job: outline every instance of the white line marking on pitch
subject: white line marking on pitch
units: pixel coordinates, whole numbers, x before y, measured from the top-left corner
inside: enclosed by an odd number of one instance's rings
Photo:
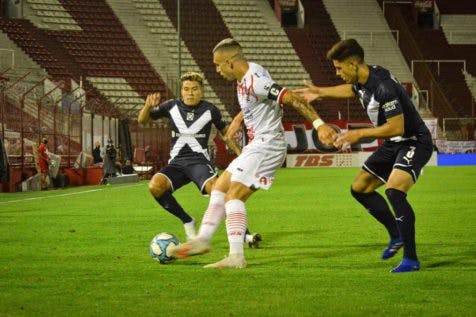
[[[55,195],[34,197],[21,199],[4,201],[0,201],[0,204],[19,202],[31,201],[41,199],[54,198],[68,196],[94,192],[105,190],[107,188],[101,188],[99,189],[95,189],[78,192],[68,193]],[[124,188],[128,187],[137,186],[141,184],[135,184],[133,185],[128,185],[117,187],[115,188]]]

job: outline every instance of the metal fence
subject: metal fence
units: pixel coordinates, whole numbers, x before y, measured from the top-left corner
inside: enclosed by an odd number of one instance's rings
[[[61,83],[53,83],[47,78],[39,78],[33,74],[27,73],[10,77],[0,73],[0,129],[12,174],[16,182],[24,180],[36,172],[36,163],[34,159],[34,154],[42,138],[48,138],[48,151],[61,156],[61,167],[68,168],[73,167],[76,160],[81,152],[91,155],[94,143],[98,141],[103,148],[107,143],[108,139],[112,139],[115,145],[120,145],[118,132],[119,120],[128,118],[122,117],[101,98],[87,97],[88,92],[80,89],[76,91],[65,90]],[[140,126],[133,118],[129,118],[129,125],[132,146],[134,151],[133,159],[136,164],[146,164],[156,167],[164,165],[168,159],[169,137],[168,124],[164,122],[155,123],[147,126]]]

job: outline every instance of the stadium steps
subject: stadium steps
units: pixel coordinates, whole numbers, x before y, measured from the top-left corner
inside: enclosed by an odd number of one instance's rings
[[[212,50],[217,43],[223,39],[231,36],[219,12],[210,0],[197,0],[192,2],[182,2],[181,10],[182,38],[193,58],[204,74],[207,80],[226,109],[230,116],[234,116],[239,111],[236,100],[236,93],[233,87],[233,83],[227,82],[216,72],[216,68],[213,62]],[[176,11],[177,13],[176,3],[172,1],[161,1],[172,23],[176,28],[177,22]],[[202,14],[196,15],[196,8],[200,8]]]
[[[139,12],[141,23],[147,27],[147,36],[151,36],[155,45],[161,45],[163,49],[159,53],[163,56],[159,57],[165,59],[167,67],[170,71],[167,76],[169,87],[177,88],[179,80],[176,71],[174,76],[173,70],[178,67],[177,38],[177,30],[160,1],[142,0],[133,0],[135,11]],[[190,52],[188,47],[182,38],[181,45],[181,67],[182,73],[188,71],[195,71],[203,74],[203,72]],[[225,106],[217,95],[213,88],[209,83],[207,76],[205,76],[204,91],[205,98],[216,105],[223,113],[224,120],[231,121],[231,117]],[[139,46],[146,51],[151,48],[142,47],[140,43],[151,39],[146,37],[144,40],[136,39]],[[124,20],[126,28],[130,24]]]
[[[286,33],[293,46],[304,66],[309,73],[314,84],[324,86],[330,86],[343,83],[336,75],[334,67],[330,61],[326,59],[326,54],[329,48],[339,40],[339,36],[328,14],[323,5],[322,0],[301,0],[305,14],[305,24],[303,28],[289,27],[283,27]],[[335,100],[329,99],[320,101],[316,106],[320,116],[326,121],[336,120],[341,118],[344,119],[368,122],[368,116],[357,99],[352,98],[347,100]],[[302,122],[302,117],[295,111],[286,111],[285,116],[285,122]]]
[[[472,96],[464,79],[462,63],[442,63],[438,65],[437,63],[429,63],[427,64],[442,91],[453,108],[454,113],[448,112],[440,115],[447,117],[465,117],[471,115],[471,104]],[[448,44],[444,34],[441,30],[431,30],[419,28],[412,17],[407,14],[404,21],[412,31],[412,35],[425,60],[461,60],[462,56]]]
[[[0,19],[0,27],[17,46],[44,69],[52,80],[57,82],[61,81],[68,82],[72,78],[78,81],[82,75],[80,63],[76,62],[65,48],[62,43],[58,35],[63,34],[63,32],[38,29],[30,20],[22,19]],[[88,92],[88,98],[97,98],[102,99],[99,92],[92,87],[88,82],[84,82],[84,87]],[[109,115],[115,112],[110,110]],[[72,34],[68,30],[68,34]]]
[[[171,92],[175,94],[175,89],[177,73],[176,66],[172,63],[172,59],[168,58],[169,54],[167,47],[163,45],[162,39],[156,34],[151,32],[139,10],[140,5],[138,5],[139,1],[121,0],[106,0],[122,24],[131,35],[149,62],[165,81]]]
[[[476,76],[476,14],[471,15],[469,14],[441,14],[441,29],[443,32],[448,43],[459,58],[466,60],[466,74],[463,69],[463,75],[474,100],[476,97],[476,90],[473,76]]]
[[[61,0],[61,4],[64,8],[75,20],[83,31],[79,32],[70,32],[48,31],[52,36],[56,37],[69,52],[72,57],[81,67],[81,72],[84,77],[91,78],[118,78],[126,80],[130,88],[123,92],[116,88],[108,89],[100,85],[94,88],[99,88],[103,96],[125,116],[134,117],[143,106],[145,98],[150,92],[161,91],[165,96],[169,96],[170,92],[157,72],[150,64],[105,0],[86,3],[74,0],[69,1]]]
[[[456,14],[445,14],[441,16],[441,27],[449,44],[451,45],[458,44],[467,44],[476,45],[476,15]]]
[[[57,30],[80,31],[82,30],[73,18],[63,7],[59,1],[55,0],[48,1],[38,0],[27,0],[23,2],[23,15],[27,18],[36,26],[41,29]]]
[[[267,1],[257,0],[250,0],[245,3],[237,0],[213,0],[231,34],[243,47],[244,54],[250,61],[258,63],[267,68],[275,81],[281,85],[291,88],[295,88],[300,87],[303,79],[310,80],[310,76],[306,71],[301,62],[287,36],[277,20]]]
[[[476,101],[476,77],[472,76],[471,74],[467,72],[463,72],[464,78],[469,90],[471,91],[473,98],[474,101]]]
[[[364,49],[366,62],[370,64],[380,65],[390,70],[395,77],[401,82],[415,82],[409,67],[406,62],[386,21],[376,0],[361,0],[357,1],[349,0],[323,0],[324,5],[332,20],[341,38],[355,38]],[[349,14],[349,8],[352,8],[352,14]]]
[[[5,100],[7,103],[7,111],[5,114],[5,122],[11,131],[20,132],[21,128],[20,114],[23,110],[24,125],[28,127],[25,131],[27,139],[28,134],[39,129],[42,134],[50,134],[54,131],[61,133],[67,131],[67,122],[62,120],[54,120],[52,107],[56,106],[55,102],[59,102],[57,97],[55,101],[51,98],[54,94],[41,100],[42,106],[42,111],[40,111],[40,123],[38,117],[38,106],[39,100],[44,93],[46,88],[41,85],[26,95],[22,111],[21,99],[22,95],[39,82],[48,76],[47,72],[13,41],[7,36],[8,32],[0,34],[0,43],[1,47],[14,52],[14,59],[12,64],[10,53],[3,59],[1,64],[2,72],[5,72],[4,76],[9,79],[6,83]],[[10,25],[17,32],[22,32],[21,28],[19,24],[14,23]]]

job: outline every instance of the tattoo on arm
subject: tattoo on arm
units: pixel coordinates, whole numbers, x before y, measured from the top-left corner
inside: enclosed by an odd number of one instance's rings
[[[305,118],[311,122],[315,120],[319,117],[314,108],[308,103],[300,96],[290,91],[288,91],[283,97],[283,104],[292,106],[295,109]]]

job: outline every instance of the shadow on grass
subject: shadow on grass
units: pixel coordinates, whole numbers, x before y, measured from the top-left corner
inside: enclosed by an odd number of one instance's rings
[[[435,262],[428,264],[425,265],[426,268],[435,268],[447,266],[455,266],[455,264],[458,264],[458,261],[438,261],[440,262]]]
[[[456,257],[450,260],[433,261],[429,261],[425,263],[424,264],[425,267],[429,269],[433,269],[445,267],[452,267],[459,270],[466,271],[475,271],[476,269],[476,264],[474,261],[474,257],[472,256],[464,256],[460,257]]]

